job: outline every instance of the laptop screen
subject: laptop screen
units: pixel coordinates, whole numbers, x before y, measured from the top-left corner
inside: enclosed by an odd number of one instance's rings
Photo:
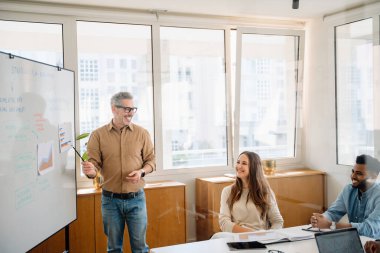
[[[364,253],[360,238],[356,229],[357,228],[350,228],[346,229],[341,229],[328,232],[319,233],[315,234],[315,238],[318,246],[319,253]]]

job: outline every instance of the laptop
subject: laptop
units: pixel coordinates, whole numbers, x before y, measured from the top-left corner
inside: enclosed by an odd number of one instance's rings
[[[346,229],[340,229],[326,232],[316,233],[315,236],[316,241],[319,253],[365,253],[358,233],[356,228],[348,228]]]

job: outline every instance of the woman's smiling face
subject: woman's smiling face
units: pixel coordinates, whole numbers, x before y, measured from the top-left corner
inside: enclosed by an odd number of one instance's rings
[[[250,164],[249,163],[249,159],[247,155],[243,154],[241,155],[240,155],[237,161],[235,166],[236,172],[237,177],[243,180],[243,179],[247,179],[249,175],[249,168]]]

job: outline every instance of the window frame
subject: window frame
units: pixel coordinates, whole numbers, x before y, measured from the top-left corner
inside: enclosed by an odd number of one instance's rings
[[[286,36],[299,36],[297,67],[295,70],[296,87],[295,88],[296,93],[295,96],[295,126],[294,157],[284,158],[281,157],[272,159],[275,160],[278,167],[286,168],[295,167],[302,162],[302,150],[301,146],[302,134],[302,102],[303,80],[305,37],[305,31],[301,30],[281,29],[265,28],[237,27],[236,60],[236,74],[235,107],[235,117],[234,119],[236,128],[234,130],[234,160],[238,159],[239,154],[240,130],[239,124],[240,120],[240,106],[241,84],[241,71],[242,43],[242,35],[245,34],[271,35]]]
[[[227,62],[230,62],[230,54],[229,56],[231,46],[226,46],[230,41],[230,39],[227,43],[226,39],[230,37],[230,30],[224,26],[197,25],[197,26],[192,25],[192,26],[165,23],[158,25],[158,35],[161,27],[166,27],[175,28],[213,30],[223,31],[224,36],[224,77],[225,96],[226,130],[226,155],[227,153],[226,161],[226,165],[212,166],[207,165],[203,166],[198,166],[182,168],[175,168],[163,169],[163,175],[168,175],[181,173],[181,174],[185,173],[190,170],[191,170],[190,174],[195,173],[201,173],[205,171],[218,171],[225,170],[231,167],[232,155],[232,144],[230,140],[231,128],[232,124],[231,120],[232,118],[229,101],[230,81],[226,79],[228,78],[227,71],[231,71],[227,66]],[[162,114],[159,115],[160,136],[163,137],[162,118]],[[160,157],[160,168],[164,168],[164,164],[163,153]],[[158,37],[158,53],[161,59],[160,37]],[[161,101],[161,71],[159,72],[160,76],[159,82],[160,88],[160,101]],[[161,146],[160,150],[164,151],[163,142],[164,141],[160,141]],[[156,107],[162,107],[161,103],[158,103]],[[161,69],[160,61],[159,64],[159,69]],[[162,112],[161,108],[160,109],[160,114]]]
[[[99,12],[99,10],[91,8],[77,9],[72,7],[52,6],[47,4],[45,8],[24,3],[23,7],[6,7],[12,11],[0,10],[3,19],[19,21],[58,23],[63,25],[63,35],[64,67],[73,70],[78,73],[76,21],[80,21],[144,25],[152,26],[153,82],[153,103],[154,131],[155,137],[154,141],[157,160],[157,169],[154,174],[148,176],[146,180],[167,180],[171,178],[187,180],[191,177],[215,176],[233,172],[234,168],[233,150],[234,146],[234,129],[237,125],[233,118],[234,106],[233,88],[231,49],[231,32],[237,28],[243,26],[271,27],[284,28],[282,30],[305,29],[305,23],[297,21],[262,19],[232,19],[224,17],[204,15],[185,15],[173,14],[157,15],[149,13],[110,9]],[[162,135],[161,87],[160,64],[160,38],[159,34],[160,26],[165,26],[204,29],[219,29],[224,30],[225,60],[226,113],[227,133],[227,166],[221,166],[163,170],[162,151]],[[77,184],[78,188],[92,187],[92,181],[81,175],[80,159],[76,160],[77,175]],[[78,103],[79,99],[79,90],[77,84],[75,97],[76,105],[76,115],[79,115]],[[79,119],[75,124],[75,133],[79,136]],[[291,167],[301,167],[301,164],[296,164],[292,160]],[[75,74],[75,81],[78,85],[78,74]],[[281,162],[278,167],[284,168]],[[57,15],[47,14],[49,12]],[[300,144],[296,145],[300,149]],[[0,4],[0,8],[4,5]]]
[[[230,103],[231,99],[229,94],[231,83],[229,80],[230,74],[230,69],[227,64],[230,63],[230,28],[223,25],[212,25],[201,23],[195,24],[192,22],[188,24],[185,22],[177,22],[173,21],[169,22],[156,22],[152,27],[153,62],[153,67],[154,99],[154,111],[155,140],[156,166],[155,177],[176,176],[217,172],[228,173],[232,165],[232,144],[230,140],[232,139],[232,132],[231,128],[232,124],[232,115]],[[163,169],[164,165],[163,154],[164,149],[163,144],[163,136],[162,109],[161,102],[162,104],[161,67],[161,47],[160,28],[163,27],[187,28],[194,29],[201,29],[224,30],[224,41],[225,47],[224,51],[225,61],[224,66],[225,68],[226,112],[227,162],[226,166],[201,166],[188,168],[168,169]]]
[[[380,8],[380,4],[377,4],[355,9],[348,12],[327,16],[324,18],[327,28],[327,35],[329,39],[328,49],[328,53],[334,56],[329,59],[328,65],[333,67],[328,69],[329,71],[329,76],[331,76],[335,91],[334,101],[335,109],[334,113],[335,119],[335,136],[334,140],[335,150],[335,164],[337,165],[347,167],[352,165],[338,164],[338,154],[339,150],[338,145],[337,98],[337,81],[336,70],[337,66],[336,57],[336,53],[335,28],[340,26],[367,19],[372,18],[373,44],[373,70],[380,68],[380,17],[379,12]],[[379,71],[373,71],[373,88],[374,102],[373,106],[374,116],[374,150],[375,158],[380,152],[380,132],[375,130],[380,128],[380,73],[376,73]]]
[[[338,108],[339,102],[338,104],[339,99],[338,88],[338,74],[337,76],[338,68],[338,58],[337,51],[338,47],[337,34],[337,29],[342,26],[349,25],[358,22],[366,20],[371,19],[372,23],[375,21],[371,17],[367,17],[369,18],[355,20],[355,21],[344,23],[346,24],[335,25],[334,28],[334,71],[335,77],[334,82],[335,88],[335,113],[336,139],[335,137],[336,145],[336,164],[338,165],[349,166],[353,166],[354,164],[354,160],[355,156],[352,157],[351,162],[347,164],[342,162],[344,161],[339,162],[339,128],[339,112]],[[375,33],[373,29],[372,30],[373,39]],[[373,57],[375,56],[374,52],[372,53]],[[374,42],[375,41],[372,41],[372,46]],[[374,89],[374,81],[373,84],[372,82]],[[374,75],[376,73],[373,73],[373,77]],[[375,148],[375,144],[374,142],[374,146]],[[361,154],[357,154],[355,155],[359,155]],[[374,67],[373,70],[375,70]],[[372,26],[373,28],[373,23]],[[373,121],[375,120],[374,118]]]

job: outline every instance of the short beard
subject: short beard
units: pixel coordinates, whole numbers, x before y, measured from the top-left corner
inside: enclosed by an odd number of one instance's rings
[[[367,180],[369,179],[364,179],[364,180],[360,182],[357,186],[352,185],[352,187],[360,190],[365,191],[367,188],[368,183]]]

